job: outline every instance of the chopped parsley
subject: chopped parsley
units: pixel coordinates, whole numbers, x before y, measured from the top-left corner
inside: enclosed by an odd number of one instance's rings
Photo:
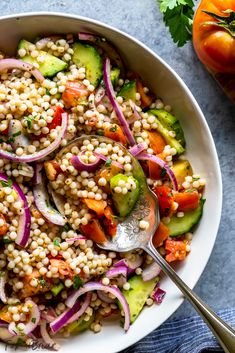
[[[32,318],[31,321],[32,323],[36,323],[36,318]]]
[[[112,163],[112,159],[108,159],[105,164],[106,167],[110,167]]]
[[[62,227],[62,231],[65,231],[66,232],[70,230],[71,228],[71,226],[67,223]]]
[[[3,187],[12,187],[13,182],[12,179],[10,179],[9,177],[7,181],[2,180],[0,181]]]
[[[162,178],[165,177],[165,176],[167,173],[165,168],[162,168],[161,172],[161,176]]]
[[[102,136],[104,135],[104,131],[102,129],[98,129],[96,133],[97,135]]]
[[[60,240],[59,239],[55,239],[53,242],[53,243],[55,246],[59,246],[60,244]]]
[[[81,288],[79,287],[83,286],[83,282],[79,276],[75,275],[73,278],[73,288],[76,289]]]
[[[41,276],[39,279],[39,281],[40,285],[44,287],[46,284],[46,283],[45,279]]]
[[[109,129],[109,131],[114,132],[118,131],[117,130],[117,125],[115,125]]]
[[[32,116],[28,116],[24,118],[27,124],[28,129],[31,129],[32,127],[32,122],[34,119],[34,117]]]
[[[11,135],[7,140],[7,142],[14,142],[15,141],[15,137],[20,136],[21,135],[21,131],[17,131],[17,132]]]

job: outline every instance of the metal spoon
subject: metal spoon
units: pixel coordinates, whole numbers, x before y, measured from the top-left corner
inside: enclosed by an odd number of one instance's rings
[[[131,158],[133,168],[132,173],[135,178],[140,182],[141,188],[141,192],[140,197],[129,217],[117,225],[117,232],[114,238],[109,240],[103,244],[97,244],[100,248],[111,251],[120,252],[126,252],[137,249],[142,249],[148,253],[160,266],[165,274],[167,274],[193,306],[213,333],[226,353],[235,353],[235,330],[225,322],[205,303],[192,291],[158,252],[153,245],[152,240],[154,234],[160,222],[158,200],[155,194],[149,188],[146,182],[146,178],[139,163],[122,145],[118,144],[119,148],[126,154],[128,154]],[[92,136],[83,136],[76,139],[60,151],[56,158],[70,150],[72,146],[81,146],[84,139],[91,140],[97,140],[100,142],[113,143],[113,140],[103,137],[91,135]],[[149,226],[147,230],[141,230],[139,227],[139,219],[143,219],[149,222]]]

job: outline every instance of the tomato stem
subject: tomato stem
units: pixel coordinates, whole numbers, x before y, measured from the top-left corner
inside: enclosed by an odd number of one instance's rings
[[[205,25],[211,25],[218,26],[224,29],[228,32],[229,32],[231,36],[235,37],[235,13],[233,10],[229,9],[225,11],[222,11],[226,14],[229,14],[229,16],[224,16],[218,15],[212,12],[206,10],[202,10],[202,11],[212,17],[212,18],[217,20],[217,22],[213,21],[207,21],[202,24]]]

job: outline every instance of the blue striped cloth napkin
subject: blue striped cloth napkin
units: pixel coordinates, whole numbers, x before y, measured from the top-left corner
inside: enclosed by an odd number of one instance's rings
[[[182,319],[168,321],[136,344],[123,351],[122,353],[206,353],[223,352],[222,348],[218,344],[211,332],[204,323],[199,316],[195,316]],[[218,311],[218,315],[226,322],[234,327],[235,325],[235,309],[227,309],[225,310]]]

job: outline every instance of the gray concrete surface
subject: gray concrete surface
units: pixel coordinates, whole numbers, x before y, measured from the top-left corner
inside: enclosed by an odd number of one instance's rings
[[[213,252],[208,264],[195,289],[198,294],[216,310],[235,306],[235,254],[235,190],[234,186],[235,180],[235,113],[234,106],[224,95],[213,80],[198,61],[190,43],[181,49],[177,49],[173,43],[163,23],[156,0],[52,0],[26,0],[22,1],[14,0],[0,0],[0,15],[4,15],[30,11],[55,11],[72,13],[96,19],[116,27],[134,36],[146,44],[162,57],[182,78],[195,96],[205,115],[215,140],[222,170],[224,189],[224,198],[222,219],[218,236]],[[171,318],[190,316],[195,311],[185,302]]]

